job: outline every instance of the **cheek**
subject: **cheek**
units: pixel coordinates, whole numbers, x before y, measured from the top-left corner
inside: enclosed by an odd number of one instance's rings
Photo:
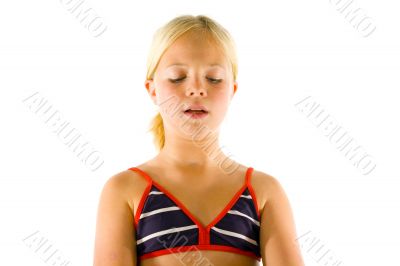
[[[171,85],[172,84],[164,83],[158,83],[156,89],[157,95],[157,99],[159,103],[165,101],[166,99],[173,98],[178,98],[179,94],[178,95],[178,90]]]
[[[224,106],[228,105],[228,104],[230,97],[228,90],[222,89],[224,90],[217,90],[212,93],[212,98],[214,99],[213,101],[220,104],[222,108],[222,106]]]
[[[160,84],[157,88],[157,103],[160,109],[159,109],[162,114],[164,119],[171,120],[167,117],[169,116],[176,115],[177,111],[182,109],[182,101],[183,97],[180,93],[175,86],[173,86],[166,84]]]
[[[229,101],[226,93],[219,93],[219,94],[213,95],[212,99],[210,99],[212,103],[212,105],[211,107],[213,112],[213,116],[218,117],[224,117],[227,110],[229,106]]]

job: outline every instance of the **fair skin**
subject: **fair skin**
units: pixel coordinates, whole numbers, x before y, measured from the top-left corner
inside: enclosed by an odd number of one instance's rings
[[[237,89],[237,84],[233,79],[232,70],[225,55],[214,42],[190,33],[182,36],[172,44],[161,58],[153,79],[145,81],[145,86],[152,101],[158,106],[164,122],[165,136],[165,145],[158,155],[137,167],[147,172],[154,179],[177,197],[203,225],[207,225],[217,216],[230,200],[234,194],[242,185],[247,167],[236,162],[222,152],[218,139],[220,126],[228,110],[229,105]],[[114,175],[105,184],[101,194],[98,210],[94,258],[94,266],[128,266],[137,265],[135,238],[134,219],[140,199],[147,185],[146,181],[138,173],[127,170]],[[255,170],[252,175],[251,183],[255,191],[257,204],[261,214],[260,247],[263,265],[274,266],[304,266],[300,251],[295,241],[296,235],[294,220],[288,198],[279,182],[272,176]],[[211,265],[254,266],[259,263],[252,258],[239,254],[210,250],[200,250],[200,254],[208,260]],[[172,254],[168,254],[143,260],[140,265],[146,266],[165,265],[195,265],[194,261],[182,261],[182,257]],[[183,104],[199,103],[207,107],[209,114],[205,119],[199,120],[188,119],[182,114]],[[202,127],[207,129],[208,135],[195,143],[191,132]],[[217,159],[203,148],[202,143],[210,143],[207,149],[220,155]],[[231,162],[229,167],[222,166],[222,162]],[[178,63],[186,66],[169,66]],[[170,81],[179,78],[179,82]],[[170,99],[174,100],[172,105]]]
[[[179,39],[165,53],[159,64],[152,80],[146,80],[145,85],[153,102],[158,106],[164,123],[166,142],[157,159],[173,167],[186,168],[195,171],[203,172],[211,167],[215,167],[215,161],[209,157],[199,145],[194,145],[191,134],[184,131],[189,128],[193,130],[201,126],[205,126],[208,132],[214,132],[205,137],[201,142],[213,144],[208,149],[216,153],[222,153],[219,142],[219,127],[227,112],[231,100],[237,89],[238,85],[233,79],[232,71],[226,57],[213,42],[202,39],[201,35],[190,34]],[[183,118],[182,112],[178,115],[171,115],[171,108],[179,108],[184,104],[198,103],[205,106],[210,114],[203,120],[190,120]],[[175,84],[169,79],[183,79]],[[172,98],[175,104],[171,107],[170,103]],[[178,62],[186,66],[176,66]],[[218,141],[211,142],[213,136]],[[184,127],[183,120],[187,122]],[[217,82],[212,79],[221,80]]]

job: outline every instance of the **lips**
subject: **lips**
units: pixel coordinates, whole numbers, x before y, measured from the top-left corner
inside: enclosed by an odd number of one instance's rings
[[[185,115],[193,119],[202,119],[208,116],[209,111],[208,110],[205,106],[197,104],[193,104],[191,105],[190,105],[183,111]]]
[[[188,113],[209,113],[207,111],[201,110],[193,110],[189,109],[183,112]]]
[[[202,105],[191,105],[184,110],[185,114],[186,112],[195,113],[208,113],[208,112],[207,108]]]
[[[200,119],[204,118],[208,116],[208,112],[202,111],[195,111],[187,110],[189,111],[185,111],[184,114],[189,117],[193,119]]]

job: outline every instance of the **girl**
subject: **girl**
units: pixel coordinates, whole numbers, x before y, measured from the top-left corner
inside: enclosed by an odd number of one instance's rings
[[[150,160],[112,176],[103,187],[98,208],[94,258],[94,266],[169,265],[180,265],[251,266],[261,264],[271,266],[304,266],[296,240],[295,224],[288,198],[279,182],[272,176],[236,162],[223,153],[219,145],[219,129],[238,86],[236,81],[238,69],[234,42],[227,30],[209,17],[184,15],[175,18],[159,29],[154,36],[148,59],[145,86],[151,99],[159,108],[159,112],[152,122],[151,130],[154,134],[158,154]]]

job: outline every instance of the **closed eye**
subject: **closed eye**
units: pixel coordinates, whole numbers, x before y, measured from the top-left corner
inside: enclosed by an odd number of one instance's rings
[[[222,81],[222,79],[220,79],[208,78],[208,80],[209,80],[213,83],[218,83]]]
[[[169,78],[170,82],[175,83],[177,83],[184,79],[185,77],[181,78],[175,79],[170,79]]]
[[[187,77],[181,77],[183,78],[173,79],[169,79],[169,81],[173,83],[177,83],[181,81]],[[222,79],[206,78],[213,83],[218,83],[222,81]]]

